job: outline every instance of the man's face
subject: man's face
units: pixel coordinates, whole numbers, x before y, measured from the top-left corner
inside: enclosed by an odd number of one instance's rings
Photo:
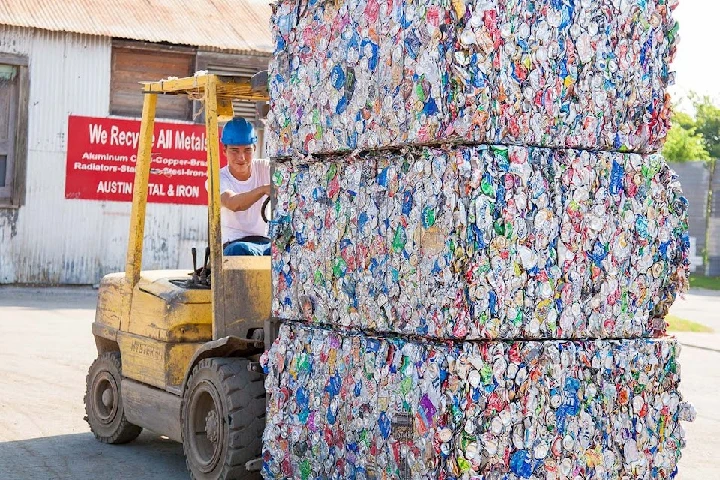
[[[246,146],[225,146],[225,151],[228,162],[231,166],[237,168],[235,169],[243,170],[249,167],[253,157],[255,147],[251,144]]]

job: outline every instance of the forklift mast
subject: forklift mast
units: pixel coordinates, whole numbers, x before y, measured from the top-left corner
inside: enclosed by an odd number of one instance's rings
[[[207,135],[208,238],[210,267],[210,283],[212,287],[212,335],[214,340],[228,336],[245,337],[244,324],[266,317],[270,309],[271,295],[269,278],[269,257],[222,257],[219,177],[220,173],[219,119],[231,119],[233,115],[233,100],[255,101],[259,106],[267,102],[267,72],[261,72],[248,80],[199,72],[193,77],[165,80],[143,83],[144,100],[132,206],[130,231],[125,272],[128,294],[124,297],[129,300],[140,278],[149,177],[151,169],[151,153],[157,95],[185,95],[203,102]],[[242,300],[242,291],[253,292],[253,301]],[[230,285],[239,295],[224,291]],[[232,274],[241,271],[241,276]]]

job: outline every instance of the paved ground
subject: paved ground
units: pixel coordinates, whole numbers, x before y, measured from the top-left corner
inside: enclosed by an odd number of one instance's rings
[[[96,442],[83,419],[84,414],[83,397],[86,371],[97,354],[89,328],[94,316],[96,290],[88,289],[41,289],[0,287],[0,480],[35,480],[156,479],[171,480],[188,478],[181,445],[145,431],[138,440],[126,446],[108,446]],[[678,338],[685,345],[680,358],[682,366],[682,392],[697,408],[698,420],[685,426],[688,444],[680,464],[679,480],[706,480],[720,477],[720,449],[720,292],[697,291],[677,302],[671,313],[714,327],[719,334],[679,334]]]
[[[680,462],[678,480],[706,480],[720,478],[720,410],[720,292],[707,290],[695,289],[683,299],[678,299],[671,309],[671,314],[706,325],[714,329],[716,333],[677,333],[676,335],[683,346],[680,356],[681,374],[682,381],[680,389],[686,400],[692,402],[698,413],[695,423],[684,424],[687,436],[687,445]]]
[[[136,442],[122,446],[109,446],[96,442],[85,421],[83,399],[87,369],[97,355],[90,327],[94,317],[96,291],[91,289],[20,289],[0,287],[0,480],[41,480],[188,479],[181,444],[161,439],[158,435],[144,432]]]

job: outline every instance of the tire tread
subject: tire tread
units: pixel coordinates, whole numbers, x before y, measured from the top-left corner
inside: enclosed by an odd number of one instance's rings
[[[262,435],[265,425],[265,401],[264,378],[262,374],[249,371],[247,367],[249,360],[242,358],[208,358],[200,361],[193,369],[188,382],[188,386],[203,368],[212,371],[219,382],[219,393],[225,396],[230,423],[228,427],[228,447],[222,468],[217,478],[222,479],[253,480],[262,478],[258,472],[248,472],[245,468],[245,462],[261,456],[262,446]],[[184,427],[186,419],[185,407],[188,400],[184,394],[182,404],[182,421]],[[192,478],[198,480],[193,473],[186,448],[186,462]],[[262,417],[257,416],[256,412],[262,408]]]
[[[131,442],[139,436],[142,431],[142,427],[130,423],[125,416],[124,409],[119,413],[121,416],[120,422],[112,435],[108,436],[102,435],[94,429],[90,420],[91,408],[88,402],[89,392],[92,382],[92,376],[96,366],[102,363],[109,362],[109,367],[116,370],[117,375],[108,369],[112,375],[117,377],[118,384],[119,402],[122,402],[122,394],[120,384],[121,378],[121,357],[120,352],[107,352],[97,357],[91,366],[86,377],[86,389],[83,401],[85,405],[86,415],[86,420],[93,434],[98,441],[108,444],[123,444]]]

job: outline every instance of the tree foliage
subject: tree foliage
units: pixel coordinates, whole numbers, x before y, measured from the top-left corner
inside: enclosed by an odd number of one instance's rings
[[[694,100],[695,113],[695,127],[698,133],[702,135],[706,149],[709,153],[710,157],[716,159],[720,158],[720,107],[716,106],[708,96],[698,97]]]
[[[668,133],[663,151],[663,155],[670,161],[674,162],[697,161],[705,161],[720,158],[720,108],[713,103],[710,97],[702,96],[692,93],[690,97],[694,112],[691,114],[677,110],[673,115],[672,127]]]
[[[667,136],[663,150],[663,154],[668,161],[673,162],[680,162],[706,160],[710,158],[709,154],[705,147],[703,136],[695,132],[695,128],[686,128],[679,124],[674,123]]]

